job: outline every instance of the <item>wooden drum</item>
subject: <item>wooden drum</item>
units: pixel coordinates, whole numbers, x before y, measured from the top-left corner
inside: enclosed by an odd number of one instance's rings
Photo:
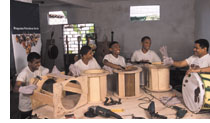
[[[210,111],[210,73],[190,73],[190,74],[185,76],[183,80],[182,87],[182,89],[183,99],[186,106],[189,110],[195,113],[198,113],[202,110],[206,110]]]
[[[101,69],[93,69],[91,70],[87,70],[82,73],[82,75],[84,75],[88,77],[88,103],[102,103],[100,102],[105,101],[105,98],[107,94],[107,74],[109,74],[109,72],[105,70]]]
[[[163,91],[167,91],[171,90],[170,81],[170,76],[169,67],[165,66],[161,64],[148,64],[144,66],[148,68],[149,77],[149,81],[146,84],[145,88],[151,91],[161,92]]]
[[[31,97],[32,106],[33,112],[34,113],[41,117],[48,118],[59,118],[70,112],[71,112],[88,103],[87,98],[88,93],[87,84],[87,76],[72,77],[63,75],[50,74],[46,74],[48,75],[38,77],[31,79],[30,83],[33,84],[37,85],[37,89],[35,90],[34,91],[32,96]],[[76,83],[71,82],[76,80]]]
[[[114,70],[114,72],[118,74],[118,77],[116,93],[118,97],[122,98],[127,97],[132,97],[139,96],[140,94],[140,89],[139,85],[140,77],[139,73],[143,70],[142,69],[138,67],[133,67],[129,70],[124,71],[126,70],[121,71],[123,70]]]

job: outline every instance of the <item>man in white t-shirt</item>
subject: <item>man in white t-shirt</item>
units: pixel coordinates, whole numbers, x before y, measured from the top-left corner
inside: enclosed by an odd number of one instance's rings
[[[28,66],[23,69],[18,75],[17,77],[15,86],[13,91],[15,92],[19,92],[19,105],[18,107],[21,113],[21,119],[24,119],[31,116],[32,112],[31,100],[30,97],[33,93],[33,89],[34,91],[36,89],[36,85],[31,84],[29,83],[31,79],[36,77],[39,76],[46,75],[49,71],[50,70],[41,66],[41,57],[38,53],[34,52],[32,52],[27,56]]]
[[[131,61],[134,62],[151,62],[149,63],[155,62],[159,62],[161,61],[159,57],[154,51],[150,50],[151,42],[151,38],[147,36],[144,36],[141,40],[142,49],[136,50],[133,54],[131,58]]]
[[[119,55],[120,53],[120,46],[118,42],[114,41],[110,43],[109,48],[109,49],[111,53],[104,56],[103,61],[104,66],[103,68],[111,73],[113,72],[113,69],[124,70],[126,67],[126,63],[124,57],[123,57]]]
[[[81,59],[74,63],[74,67],[70,66],[70,71],[69,75],[78,76],[85,70],[92,69],[101,69],[101,68],[94,57],[93,58],[93,53],[91,47],[89,46],[83,46],[80,51],[80,53],[82,57]],[[77,75],[73,74],[76,73],[77,73]],[[76,71],[79,70],[79,72]]]
[[[186,74],[188,74],[192,72],[210,72],[210,55],[208,53],[209,46],[209,42],[205,39],[200,39],[195,41],[193,52],[194,50],[194,55],[193,55],[186,59],[182,61],[173,61],[172,57],[164,56],[164,53],[162,53],[163,57],[163,63],[166,65],[172,65],[176,67],[184,67],[188,66],[190,67]],[[163,50],[163,47],[162,48]],[[166,51],[167,53],[167,50]]]

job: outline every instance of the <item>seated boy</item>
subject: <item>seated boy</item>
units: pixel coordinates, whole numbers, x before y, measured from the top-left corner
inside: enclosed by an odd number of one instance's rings
[[[89,46],[83,46],[80,51],[80,53],[82,57],[81,59],[74,63],[74,65],[70,65],[70,69],[69,67],[70,70],[69,75],[78,76],[84,71],[90,69],[101,69],[101,68],[94,57],[93,58],[93,53],[91,47]]]
[[[111,53],[106,55],[105,56],[103,60],[103,64],[104,64],[103,68],[111,73],[113,75],[108,75],[107,80],[107,84],[108,90],[113,91],[117,90],[116,89],[116,88],[115,84],[117,83],[113,83],[116,81],[116,75],[112,73],[114,69],[123,70],[129,69],[129,65],[128,67],[126,67],[126,63],[124,57],[123,57],[119,55],[120,53],[120,46],[118,42],[114,41],[110,43],[109,48],[109,49]]]
[[[123,57],[119,55],[120,53],[120,46],[118,42],[114,41],[110,43],[109,48],[109,49],[111,53],[106,55],[105,56],[103,60],[104,67],[103,67],[104,69],[109,71],[109,72],[113,73],[113,69],[124,70],[126,67],[126,65],[124,57]]]

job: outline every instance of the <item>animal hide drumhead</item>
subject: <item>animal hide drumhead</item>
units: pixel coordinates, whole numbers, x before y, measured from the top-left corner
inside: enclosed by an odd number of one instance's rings
[[[204,87],[203,83],[200,77],[197,73],[190,73],[190,74],[185,76],[183,80],[182,86],[182,90],[183,98],[185,104],[189,110],[195,113],[198,113],[202,108],[204,101],[204,99],[205,91],[203,87]]]

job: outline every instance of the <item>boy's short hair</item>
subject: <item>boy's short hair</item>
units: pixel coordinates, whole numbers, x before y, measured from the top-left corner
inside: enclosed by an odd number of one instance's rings
[[[207,53],[209,48],[209,44],[208,40],[204,39],[199,39],[194,42],[199,44],[201,48],[205,48],[206,46],[207,50]]]
[[[114,41],[109,44],[109,48],[113,47],[111,46],[115,44],[120,44],[118,42]]]
[[[32,52],[28,54],[27,59],[28,62],[33,62],[34,59],[41,59],[41,57],[38,53],[34,52]]]
[[[82,56],[87,54],[91,49],[91,47],[87,45],[86,45],[82,47],[80,51],[80,53]]]
[[[151,39],[149,36],[144,36],[143,38],[142,36],[141,42],[144,42],[145,38],[146,39],[152,40]]]

